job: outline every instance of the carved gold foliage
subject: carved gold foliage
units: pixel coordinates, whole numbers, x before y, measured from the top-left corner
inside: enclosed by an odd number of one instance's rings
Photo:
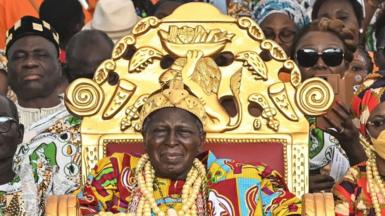
[[[135,25],[132,31],[133,34],[135,35],[139,35],[144,33],[148,31],[151,27],[155,27],[159,25],[160,21],[155,17],[151,16],[142,19]]]
[[[259,41],[264,39],[265,36],[264,35],[262,30],[251,18],[247,17],[242,17],[238,19],[237,22],[240,28],[249,30],[248,31],[248,34],[254,39]]]
[[[115,90],[114,94],[105,110],[103,114],[103,118],[110,118],[120,111],[120,110],[128,101],[134,92],[136,88],[135,84],[129,81],[124,79],[120,79],[119,82],[118,86]]]
[[[221,79],[221,72],[215,62],[212,58],[204,57],[206,58],[201,58],[196,65],[193,74],[191,75],[191,79],[197,83],[207,95],[213,94],[213,93],[217,94]]]
[[[156,49],[151,47],[143,47],[139,49],[135,52],[135,53],[131,59],[131,61],[129,67],[129,72],[139,72],[143,70],[147,67],[148,64],[152,64],[154,58],[158,58],[158,59],[162,58],[162,53]]]
[[[251,51],[246,51],[244,52],[239,53],[236,55],[236,59],[244,62],[244,64],[243,66],[247,67],[250,72],[251,70],[252,75],[255,76],[256,79],[262,79],[266,80],[268,79],[267,68],[264,62],[258,54],[258,53]]]
[[[134,45],[136,41],[133,35],[128,35],[119,40],[117,44],[116,44],[112,53],[112,57],[114,60],[118,59],[123,56],[123,55],[126,51],[128,46],[133,45]]]
[[[332,88],[329,83],[324,80],[320,78],[311,78],[302,83],[298,88],[296,94],[296,101],[298,106],[305,114],[315,116],[324,114],[331,106],[333,102],[334,98],[334,94]]]
[[[284,63],[284,68],[290,71],[290,81],[293,86],[296,87],[301,83],[302,79],[301,74],[299,68],[295,65],[294,61],[290,60],[286,60]]]
[[[90,116],[98,112],[104,100],[104,94],[102,90],[99,85],[92,80],[84,78],[79,78],[70,84],[70,85],[67,89],[65,96],[65,103],[69,110],[73,113],[79,116],[85,117],[86,116]]]
[[[122,119],[121,124],[121,130],[123,131],[132,126],[134,120],[140,119],[139,118],[139,114],[138,109],[144,104],[147,99],[149,95],[147,94],[143,95],[141,95],[135,102],[133,105],[128,107],[125,112],[125,117]]]
[[[274,117],[277,115],[277,112],[275,108],[269,106],[268,102],[264,96],[260,94],[253,94],[249,96],[248,100],[251,102],[253,102],[259,104],[262,108],[263,109],[262,113],[262,117],[267,120],[267,126],[272,129],[276,131],[278,131],[280,122]]]
[[[285,85],[282,83],[277,83],[270,85],[268,89],[269,91],[269,95],[276,106],[281,113],[289,119],[294,121],[298,121],[299,119],[295,112],[294,111],[293,107],[290,102],[286,91]]]
[[[219,29],[215,29],[207,30],[203,27],[199,25],[195,27],[184,26],[180,27],[172,25],[170,26],[168,31],[160,30],[159,33],[163,44],[168,51],[177,56],[181,57],[185,57],[188,50],[194,50],[198,48],[204,53],[204,56],[209,56],[222,50],[227,42],[231,41],[234,36],[234,34],[223,31]]]
[[[270,53],[273,58],[277,60],[282,61],[287,59],[287,56],[284,50],[275,42],[267,39],[268,40],[264,40],[261,44],[261,48],[265,50],[269,50]]]
[[[115,70],[116,66],[115,62],[112,60],[106,60],[99,66],[94,75],[93,79],[96,83],[100,85],[106,81],[108,77],[109,72],[113,72]]]
[[[99,67],[96,71],[94,75],[93,79],[96,83],[100,85],[107,80],[108,76],[108,72],[102,67]]]

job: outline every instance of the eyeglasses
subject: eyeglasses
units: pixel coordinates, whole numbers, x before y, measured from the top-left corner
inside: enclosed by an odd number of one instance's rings
[[[10,129],[12,125],[13,121],[15,123],[18,123],[18,121],[17,121],[13,118],[4,116],[0,116],[0,133],[7,133]]]
[[[296,59],[299,65],[303,67],[311,67],[315,65],[320,57],[322,58],[323,62],[327,65],[331,67],[334,67],[340,65],[343,61],[344,56],[344,52],[342,49],[338,48],[328,48],[319,53],[316,50],[308,48],[304,48],[304,49],[297,50],[296,55]]]
[[[283,29],[278,33],[278,37],[280,40],[281,41],[285,43],[289,43],[293,41],[296,33],[295,31],[287,29]],[[267,28],[266,29],[262,29],[264,33],[266,38],[269,39],[274,40],[276,37],[276,33],[272,30],[274,29]]]

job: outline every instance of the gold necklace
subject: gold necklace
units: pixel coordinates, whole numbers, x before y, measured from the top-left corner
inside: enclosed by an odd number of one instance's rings
[[[375,151],[373,145],[370,144],[365,137],[361,136],[360,137],[360,141],[363,146],[368,159],[366,168],[367,168],[368,191],[370,195],[376,215],[381,216],[381,209],[379,200],[378,195],[379,194],[385,195],[385,186],[378,171],[376,161],[376,156]]]
[[[369,187],[370,197],[371,197],[374,209],[377,216],[381,216],[381,210],[380,203],[378,195],[379,194],[385,195],[385,186],[379,174],[378,169],[376,163],[376,157],[375,153],[371,151],[369,154],[369,158],[367,164],[367,175]]]

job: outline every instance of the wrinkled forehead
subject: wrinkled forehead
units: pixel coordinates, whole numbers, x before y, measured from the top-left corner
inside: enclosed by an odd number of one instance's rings
[[[150,125],[155,125],[157,124],[169,122],[178,123],[191,126],[196,126],[197,128],[201,127],[201,123],[198,117],[197,117],[193,114],[187,110],[175,107],[167,107],[165,108],[159,109],[155,111],[148,115],[149,116],[144,119],[143,126],[144,131],[146,126],[147,128],[149,124]]]

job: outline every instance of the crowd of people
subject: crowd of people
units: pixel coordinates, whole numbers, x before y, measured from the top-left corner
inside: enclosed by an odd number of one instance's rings
[[[98,66],[105,60],[111,58],[114,44],[124,36],[129,34],[136,23],[146,16],[166,17],[178,7],[193,0],[0,0],[0,215],[44,215],[48,195],[77,194],[83,214],[104,214],[99,212],[127,213],[127,215],[273,215],[301,215],[301,200],[288,190],[280,174],[266,166],[241,165],[235,161],[216,158],[212,152],[200,154],[205,139],[204,122],[205,115],[204,106],[195,96],[189,93],[177,79],[170,82],[168,88],[151,96],[140,111],[144,144],[146,154],[139,158],[127,154],[119,153],[103,159],[96,166],[85,184],[81,188],[81,137],[80,132],[81,118],[70,114],[64,105],[63,93],[70,83],[79,78],[92,78]],[[339,92],[331,109],[322,117],[307,116],[310,125],[309,138],[309,192],[333,192],[336,215],[385,215],[385,0],[257,0],[229,1],[206,1],[215,5],[225,5],[225,12],[234,17],[249,16],[259,24],[266,38],[276,41],[300,69],[303,80],[315,77],[337,80],[346,92]],[[182,90],[181,100],[171,100],[163,92],[179,95]],[[156,107],[150,105],[151,100],[166,101]],[[194,109],[190,109],[189,102],[195,101]],[[254,187],[254,193],[244,193]]]

